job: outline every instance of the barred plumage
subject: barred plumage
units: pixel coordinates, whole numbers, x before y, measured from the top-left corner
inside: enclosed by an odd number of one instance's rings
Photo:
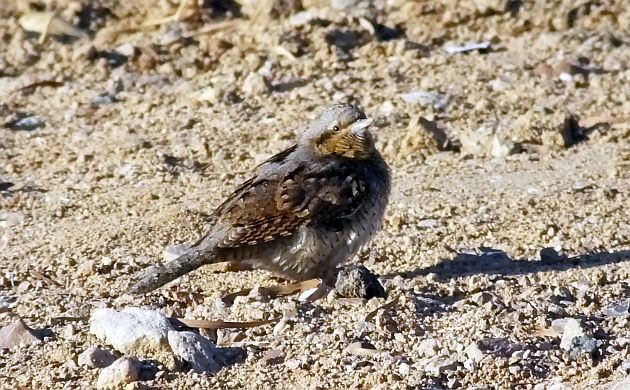
[[[208,233],[197,242],[188,253],[164,265],[153,267],[129,290],[133,293],[146,293],[202,265],[224,261],[247,261],[260,268],[276,272],[292,279],[304,279],[323,276],[332,271],[338,264],[347,260],[372,239],[381,226],[390,190],[389,169],[377,150],[367,128],[371,122],[358,108],[348,105],[333,105],[323,112],[320,118],[312,124],[295,145],[272,157],[258,166],[255,175],[237,188],[212,214],[213,225]]]

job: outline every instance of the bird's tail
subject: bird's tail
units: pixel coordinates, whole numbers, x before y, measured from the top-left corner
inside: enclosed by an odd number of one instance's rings
[[[209,256],[200,252],[201,251],[193,249],[177,258],[163,265],[155,266],[151,267],[145,272],[144,276],[128,289],[128,293],[133,294],[143,294],[154,290],[173,280],[206,264],[212,263],[213,256]]]

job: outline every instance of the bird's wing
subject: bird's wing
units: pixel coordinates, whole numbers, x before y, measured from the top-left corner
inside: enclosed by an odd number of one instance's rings
[[[307,164],[303,164],[281,177],[274,176],[267,178],[255,177],[244,183],[216,210],[217,226],[222,233],[222,238],[218,244],[220,248],[254,245],[293,235],[301,225],[317,224],[328,224],[332,227],[339,226],[340,221],[353,215],[366,195],[366,183],[349,167],[321,170],[317,170]]]

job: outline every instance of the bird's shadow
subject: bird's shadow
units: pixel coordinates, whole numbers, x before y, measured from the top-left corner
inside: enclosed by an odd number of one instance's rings
[[[494,274],[512,276],[552,271],[564,271],[576,268],[591,268],[611,264],[630,262],[630,250],[621,250],[614,252],[602,252],[590,253],[571,257],[559,254],[551,248],[545,248],[541,250],[541,260],[521,259],[514,259],[501,250],[490,248],[482,248],[476,253],[458,253],[452,258],[428,267],[419,267],[411,271],[390,273],[380,276],[384,279],[389,279],[398,276],[405,278],[412,278],[418,276],[425,276],[433,273],[444,279],[450,279],[478,274]]]

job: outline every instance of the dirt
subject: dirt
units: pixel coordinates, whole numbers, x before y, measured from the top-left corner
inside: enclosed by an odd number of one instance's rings
[[[630,294],[630,9],[621,1],[373,1],[357,1],[345,10],[332,9],[323,1],[298,1],[244,2],[213,1],[196,8],[184,8],[183,19],[144,27],[143,23],[174,14],[178,6],[167,1],[59,1],[49,2],[4,2],[0,13],[0,327],[18,318],[47,335],[40,344],[0,351],[0,388],[93,388],[100,370],[77,366],[77,355],[100,342],[88,332],[87,318],[96,307],[150,306],[184,318],[247,321],[285,316],[284,326],[218,331],[221,340],[237,340],[247,358],[223,368],[216,376],[164,370],[141,383],[152,388],[355,388],[359,389],[492,388],[607,389],[630,373],[630,317],[609,317],[604,311]],[[356,259],[379,276],[389,296],[366,301],[327,296],[312,303],[298,303],[297,296],[243,299],[228,307],[217,302],[222,295],[242,289],[285,283],[263,271],[226,272],[220,267],[205,267],[143,298],[124,297],[124,290],[147,265],[161,261],[164,249],[198,239],[208,213],[263,159],[291,145],[297,134],[325,106],[339,100],[358,103],[375,122],[373,131],[379,148],[393,171],[393,191],[384,229],[370,248]],[[20,26],[20,16],[50,10],[87,35],[76,38],[27,32]],[[590,353],[572,354],[560,347],[561,335],[551,332],[553,320],[576,317],[598,346]],[[467,346],[485,339],[503,339],[520,353],[488,353],[486,359],[471,365]],[[355,342],[370,343],[378,353],[354,354],[346,348]],[[452,53],[445,49],[473,42],[488,48]],[[394,302],[368,320],[364,317],[394,298]]]

